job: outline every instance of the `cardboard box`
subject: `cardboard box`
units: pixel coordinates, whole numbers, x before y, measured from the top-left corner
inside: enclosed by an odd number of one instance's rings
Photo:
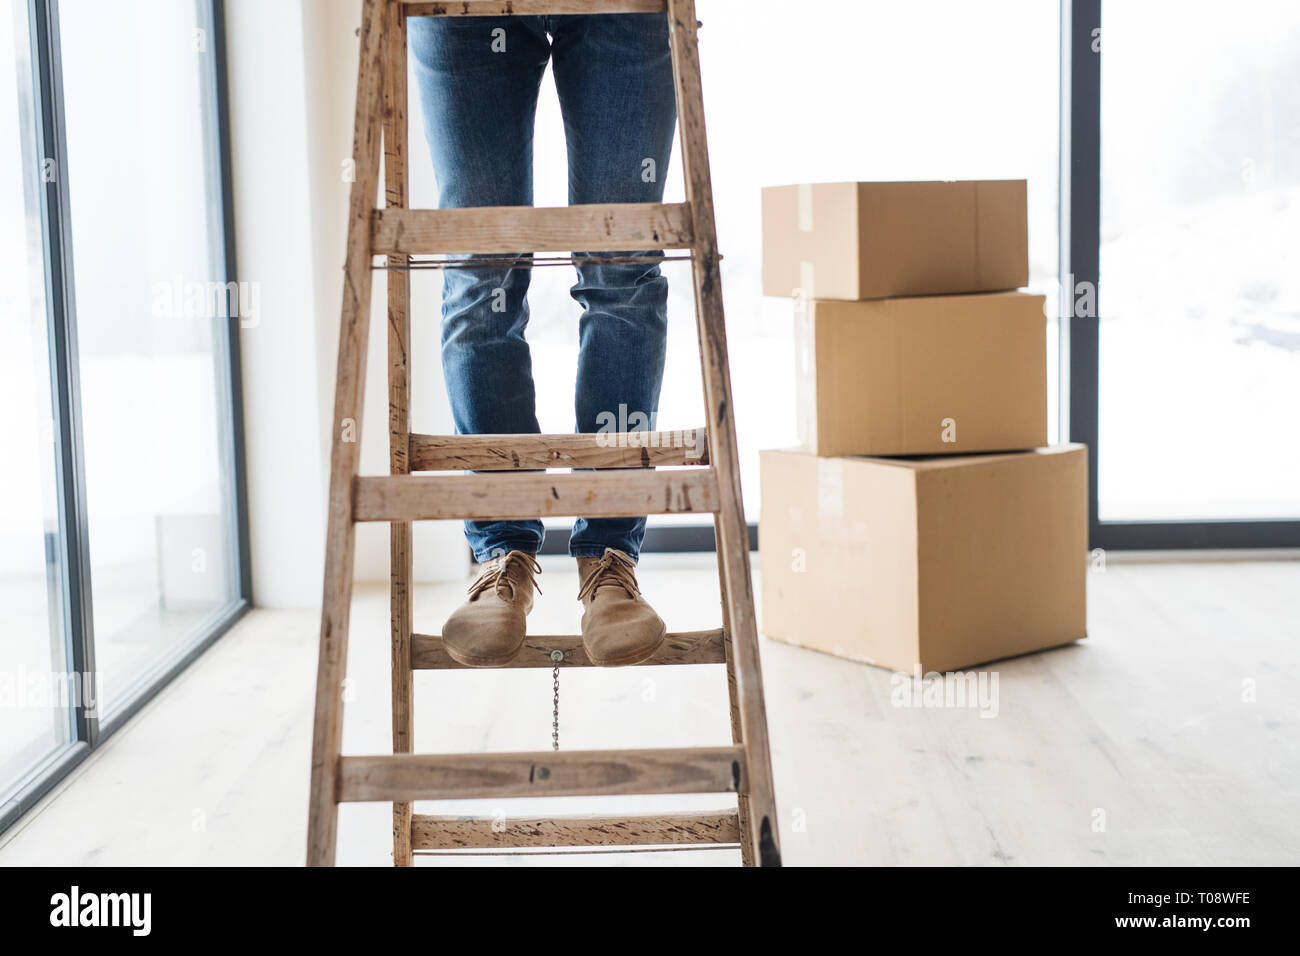
[[[815,300],[795,310],[796,413],[799,441],[820,456],[941,454],[1030,449],[1047,442],[1046,338],[1043,296],[1020,293],[987,293],[961,296],[921,297],[854,302]]]
[[[841,183],[771,187],[762,190],[763,294],[790,297],[799,288],[804,298],[857,300],[893,296],[924,295],[1017,289],[1028,283],[1026,182],[1022,180],[991,181]]]
[[[1070,444],[1000,455],[914,459],[822,458],[798,450],[762,451],[760,536],[763,630],[769,637],[854,660],[909,672],[944,672],[1071,642],[1086,637],[1087,505],[1086,445]]]

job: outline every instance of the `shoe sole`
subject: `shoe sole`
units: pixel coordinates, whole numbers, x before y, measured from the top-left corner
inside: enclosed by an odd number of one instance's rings
[[[478,658],[458,653],[444,642],[443,647],[448,656],[454,661],[466,667],[479,668],[497,668],[505,666],[517,657],[523,645],[508,655],[497,658]]]
[[[598,659],[587,649],[588,657],[593,665],[603,667],[627,666],[641,663],[653,656],[661,647],[666,637],[666,626],[654,644],[648,650],[639,649],[633,653],[627,654],[620,658]]]

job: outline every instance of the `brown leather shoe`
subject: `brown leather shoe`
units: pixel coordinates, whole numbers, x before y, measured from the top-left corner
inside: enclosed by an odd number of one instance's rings
[[[635,576],[635,563],[626,553],[607,547],[602,558],[582,557],[577,558],[581,585],[578,596],[585,608],[581,623],[583,640],[591,663],[602,666],[618,666],[638,663],[651,657],[663,642],[666,632],[664,622],[641,595]]]
[[[534,555],[516,550],[484,563],[478,576],[468,589],[469,599],[451,614],[442,630],[442,642],[449,656],[463,665],[475,667],[498,667],[509,663],[523,646],[526,632],[526,616],[533,606],[534,574],[541,572]]]

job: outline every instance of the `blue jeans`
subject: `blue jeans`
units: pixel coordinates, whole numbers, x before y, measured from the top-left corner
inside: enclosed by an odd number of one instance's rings
[[[532,204],[533,132],[538,93],[545,66],[550,59],[566,129],[569,204],[661,202],[676,118],[667,22],[663,14],[413,18],[408,25],[411,55],[436,176],[439,208]],[[529,347],[527,343],[529,268],[491,267],[444,269],[441,338],[443,367],[456,429],[459,434],[539,433]],[[665,361],[667,283],[657,263],[579,264],[571,295],[581,306],[575,409],[577,432],[596,432],[612,420],[654,423]],[[571,556],[599,556],[610,546],[638,558],[646,518],[577,518],[568,544]],[[478,561],[512,550],[537,553],[545,536],[541,520],[466,521],[465,534]],[[651,251],[631,250],[603,256],[661,256]]]

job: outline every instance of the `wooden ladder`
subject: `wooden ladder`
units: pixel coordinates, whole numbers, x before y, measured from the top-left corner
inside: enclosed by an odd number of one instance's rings
[[[307,864],[334,864],[339,802],[393,802],[393,862],[410,866],[414,851],[453,848],[739,844],[745,865],[781,865],[732,403],[693,0],[471,0],[452,3],[364,0],[356,106],[348,235],[334,411],[328,525],[311,774]],[[733,740],[732,746],[634,750],[438,755],[412,754],[412,670],[456,667],[436,636],[413,634],[411,599],[411,521],[434,519],[523,519],[541,516],[615,516],[712,512],[716,533],[724,626],[715,630],[671,633],[649,664],[726,664]],[[411,255],[575,250],[690,250],[708,425],[705,433],[431,436],[409,432],[409,285]],[[406,17],[665,12],[668,16],[686,195],[685,203],[580,205],[560,208],[492,207],[437,210],[408,209]],[[343,701],[357,521],[391,522],[392,755],[341,755]],[[735,811],[482,820],[412,814],[414,800],[722,792],[737,794]],[[374,477],[357,474],[374,255],[387,257],[390,475]],[[512,667],[553,667],[552,651],[563,651],[565,667],[590,665],[579,636],[530,636]],[[413,475],[422,471],[506,471],[547,468],[638,469],[609,472]],[[376,208],[382,142],[386,204]]]

